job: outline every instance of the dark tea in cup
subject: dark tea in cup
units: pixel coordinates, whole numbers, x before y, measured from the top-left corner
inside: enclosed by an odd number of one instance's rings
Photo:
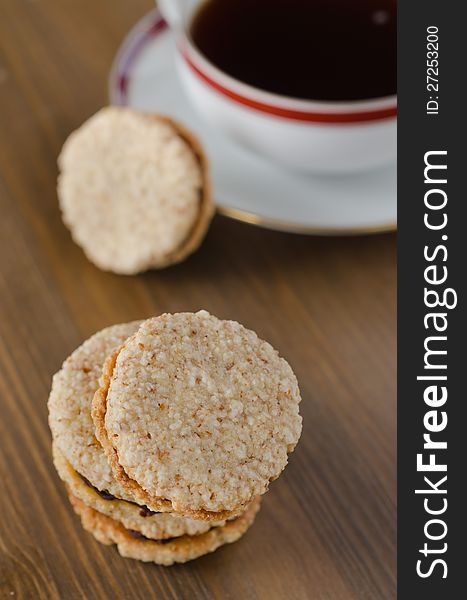
[[[194,14],[189,32],[195,46],[213,64],[225,73],[240,81],[265,91],[297,99],[324,101],[350,101],[385,97],[396,93],[397,72],[396,61],[396,0],[205,0]]]

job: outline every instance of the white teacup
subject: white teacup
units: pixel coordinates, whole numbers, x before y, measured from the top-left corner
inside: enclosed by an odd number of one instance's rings
[[[319,102],[291,98],[267,92],[248,85],[222,72],[197,50],[190,37],[189,29],[193,13],[199,4],[200,0],[158,0],[158,6],[177,37],[177,65],[183,85],[196,108],[211,125],[248,148],[289,168],[310,172],[331,173],[344,173],[374,169],[395,160],[396,154],[396,125],[397,99],[396,95],[381,98],[348,102]]]

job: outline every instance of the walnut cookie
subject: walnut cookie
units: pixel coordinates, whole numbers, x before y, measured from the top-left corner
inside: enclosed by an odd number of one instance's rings
[[[256,334],[233,321],[222,321],[204,311],[196,313],[167,314],[147,320],[105,363],[100,388],[94,396],[92,414],[98,438],[106,452],[115,477],[138,501],[156,511],[162,501],[168,501],[178,514],[199,519],[225,519],[242,511],[253,498],[266,492],[270,482],[278,477],[286,465],[288,453],[293,451],[301,432],[301,419],[298,409],[300,395],[296,378],[287,362],[266,342],[260,340]]]
[[[165,116],[139,112],[129,108],[107,107],[102,109],[68,137],[58,160],[60,171],[57,190],[63,220],[69,229],[75,242],[83,249],[89,260],[101,269],[129,275],[153,268],[161,268],[179,262],[197,249],[204,237],[214,212],[207,161],[200,143],[193,134],[180,124]]]
[[[131,335],[135,333],[142,321],[136,321],[129,323],[114,325],[97,332],[75,349],[64,362],[60,370],[54,375],[48,402],[49,422],[54,444],[77,472],[86,478],[99,490],[106,490],[115,496],[129,500],[135,499],[114,478],[103,450],[95,435],[91,412],[92,397],[99,386],[99,379],[105,359],[114,349],[120,346]]]

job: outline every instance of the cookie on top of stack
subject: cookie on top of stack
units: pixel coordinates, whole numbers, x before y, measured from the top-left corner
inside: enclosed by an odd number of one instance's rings
[[[281,473],[300,436],[301,420],[298,409],[300,397],[297,381],[289,365],[270,345],[236,322],[219,320],[205,311],[194,313],[165,314],[145,321],[116,325],[98,332],[72,353],[54,377],[49,400],[49,421],[52,432],[54,462],[60,477],[65,483],[70,501],[86,529],[104,544],[116,544],[121,555],[165,565],[194,559],[240,538],[252,523],[259,508],[261,496]]]

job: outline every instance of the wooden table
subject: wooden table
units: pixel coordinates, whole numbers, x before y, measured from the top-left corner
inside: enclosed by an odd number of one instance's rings
[[[100,272],[87,261],[60,221],[55,190],[57,154],[68,133],[106,102],[106,76],[114,53],[126,30],[152,6],[147,0],[1,0],[0,7],[0,595],[1,599],[177,598],[375,600],[395,597],[395,237],[391,235],[361,238],[316,238],[275,233],[217,217],[201,250],[180,266],[131,278]],[[52,467],[46,404],[52,375],[65,357],[91,333],[109,324],[145,317],[165,311],[195,310],[203,307],[220,317],[237,319],[274,344],[293,366],[302,388],[303,437],[284,475],[272,485],[253,528],[242,541],[189,564],[167,568],[121,559],[115,549],[102,546],[83,530],[68,504],[62,485]]]

